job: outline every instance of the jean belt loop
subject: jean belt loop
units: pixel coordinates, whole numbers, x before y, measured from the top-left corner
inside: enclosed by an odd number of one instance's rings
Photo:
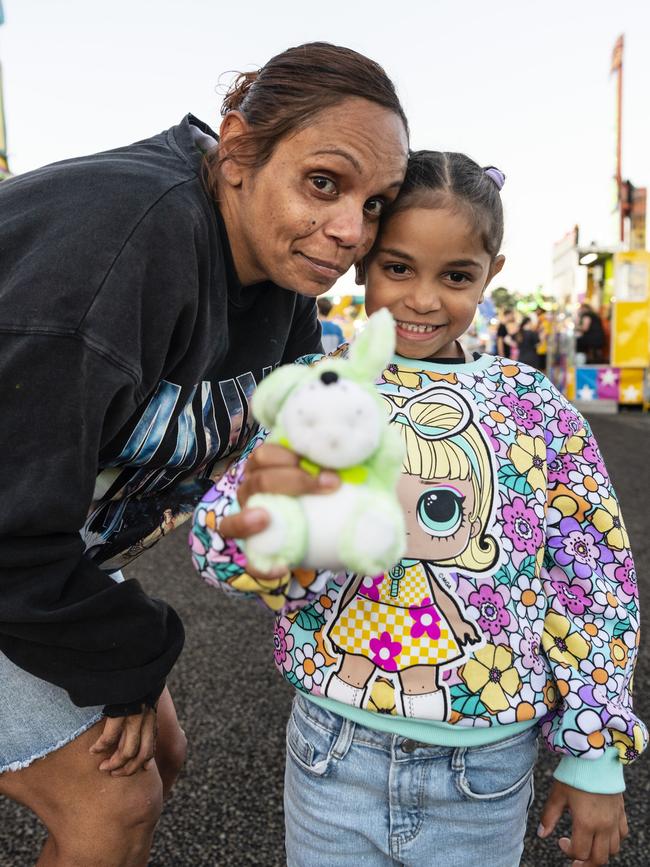
[[[465,760],[466,748],[456,748],[452,754],[451,766],[453,771],[459,772],[463,773],[465,769]]]
[[[331,754],[334,758],[341,759],[346,755],[352,743],[356,726],[354,722],[346,718],[342,718],[342,724],[332,748]]]

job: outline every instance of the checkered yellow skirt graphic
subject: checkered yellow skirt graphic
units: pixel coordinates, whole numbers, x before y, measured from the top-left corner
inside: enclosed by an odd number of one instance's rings
[[[431,601],[432,591],[422,564],[418,563],[402,572],[397,579],[390,574],[374,580],[374,586],[363,584],[347,606],[336,616],[328,631],[329,641],[340,652],[364,656],[384,671],[399,671],[417,665],[435,666],[448,663],[463,656],[458,641],[448,621]]]

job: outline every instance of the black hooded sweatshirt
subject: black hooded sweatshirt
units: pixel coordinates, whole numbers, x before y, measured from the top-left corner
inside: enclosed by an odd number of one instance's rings
[[[206,489],[216,462],[241,450],[252,430],[249,401],[256,383],[275,366],[321,349],[314,301],[268,283],[243,288],[236,279],[223,222],[203,183],[197,135],[215,135],[190,114],[176,127],[125,148],[53,164],[0,184],[0,636],[0,651],[22,669],[64,688],[78,706],[107,705],[107,713],[132,712],[142,701],[155,701],[183,645],[183,627],[173,608],[146,595],[136,579],[116,584],[106,572],[119,569],[187,515]]]

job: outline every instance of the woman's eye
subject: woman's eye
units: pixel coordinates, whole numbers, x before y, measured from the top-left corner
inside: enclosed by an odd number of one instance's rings
[[[416,514],[418,522],[424,531],[432,537],[445,538],[453,535],[463,523],[463,509],[464,497],[455,490],[438,487],[427,491],[419,498],[416,509]]]
[[[330,195],[336,194],[337,190],[335,182],[329,178],[322,176],[312,176],[310,179],[311,184],[320,192]]]
[[[385,206],[384,200],[379,198],[371,198],[364,204],[364,210],[370,217],[377,217],[381,216]]]

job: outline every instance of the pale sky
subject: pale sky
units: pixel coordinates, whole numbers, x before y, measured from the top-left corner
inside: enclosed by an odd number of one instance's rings
[[[583,242],[610,240],[614,143],[614,80],[609,74],[611,52],[618,34],[626,33],[623,173],[639,186],[650,185],[650,4],[645,0],[492,0],[408,0],[333,0],[317,3],[294,0],[221,2],[209,0],[3,0],[6,22],[0,32],[10,168],[17,174],[55,160],[127,144],[173,125],[190,111],[217,128],[220,102],[216,87],[224,71],[254,69],[286,47],[319,39],[353,47],[381,63],[395,82],[411,124],[413,148],[465,151],[480,163],[497,165],[508,175],[503,194],[506,216],[505,267],[497,282],[522,293],[550,283],[552,244],[578,222]],[[342,290],[353,285],[348,274],[336,286]]]

